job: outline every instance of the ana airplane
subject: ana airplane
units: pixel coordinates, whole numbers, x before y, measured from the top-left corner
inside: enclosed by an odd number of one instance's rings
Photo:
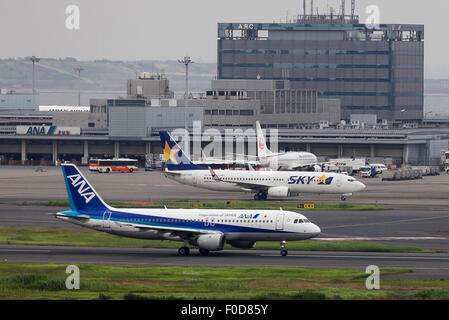
[[[167,177],[184,184],[201,188],[218,191],[250,192],[255,194],[254,200],[266,200],[268,196],[275,198],[285,198],[305,193],[328,194],[340,194],[343,201],[348,196],[355,192],[361,191],[365,189],[365,185],[350,176],[334,173],[310,172],[266,171],[242,170],[225,170],[215,171],[209,168],[192,163],[177,144],[166,131],[161,131],[160,134],[166,165],[165,173]]]
[[[295,212],[268,210],[226,210],[180,209],[117,209],[106,204],[74,164],[62,164],[62,170],[70,204],[70,210],[53,214],[56,218],[88,228],[116,235],[133,238],[181,241],[185,244],[177,250],[180,255],[187,256],[190,251],[186,245],[190,244],[198,247],[200,254],[207,255],[211,251],[223,250],[226,243],[238,248],[253,248],[257,241],[269,241],[276,240],[281,241],[281,252],[283,256],[287,255],[285,244],[287,240],[304,240],[318,236],[321,231],[319,227],[312,223],[304,216]]]
[[[256,125],[258,159],[263,167],[267,167],[273,170],[286,171],[302,170],[307,171],[321,171],[321,168],[318,164],[317,158],[314,154],[307,152],[296,152],[274,153],[269,150],[266,144],[266,140],[259,122],[257,120]]]

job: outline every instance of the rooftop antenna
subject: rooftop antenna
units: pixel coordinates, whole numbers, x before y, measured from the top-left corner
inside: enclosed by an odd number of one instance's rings
[[[355,0],[352,0],[351,3],[351,20],[354,21],[355,15]]]
[[[304,20],[306,20],[306,0],[303,0],[303,6]]]
[[[32,72],[33,70],[32,77],[32,92],[34,96],[36,94],[35,81],[35,63],[39,62],[40,60],[40,58],[35,57],[37,56],[33,56],[28,59],[33,63],[33,67]]]
[[[341,18],[343,23],[344,23],[345,17],[345,0],[341,0],[341,8],[342,16]]]

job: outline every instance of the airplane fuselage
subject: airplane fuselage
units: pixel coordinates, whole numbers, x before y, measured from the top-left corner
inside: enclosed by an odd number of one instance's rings
[[[188,185],[211,190],[220,191],[239,192],[246,191],[242,184],[248,184],[260,186],[260,190],[281,187],[286,187],[291,194],[313,193],[322,194],[350,194],[365,189],[365,186],[350,176],[334,173],[311,172],[265,171],[215,170],[220,182],[213,178],[209,171],[205,170],[182,170],[184,171],[166,172],[167,176],[181,183]],[[247,192],[254,192],[248,189]]]
[[[314,224],[309,222],[306,217],[298,213],[279,210],[223,210],[193,209],[131,209],[121,210],[116,209],[103,212],[85,212],[87,218],[79,219],[83,212],[74,212],[68,211],[57,213],[56,218],[95,230],[132,238],[159,240],[183,241],[182,235],[187,231],[216,234],[223,234],[227,242],[234,241],[247,241],[302,240],[315,237],[322,231]]]
[[[269,155],[265,156],[259,157],[260,162],[262,166],[270,168],[273,170],[294,170],[295,168],[299,168],[312,167],[318,163],[318,161],[315,155],[311,153],[305,152],[288,152],[286,153]]]

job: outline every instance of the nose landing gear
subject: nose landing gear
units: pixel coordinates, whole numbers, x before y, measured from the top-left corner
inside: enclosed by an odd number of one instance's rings
[[[286,256],[288,255],[288,251],[286,249],[286,243],[287,243],[284,239],[283,242],[282,240],[280,244],[281,246],[281,256]]]

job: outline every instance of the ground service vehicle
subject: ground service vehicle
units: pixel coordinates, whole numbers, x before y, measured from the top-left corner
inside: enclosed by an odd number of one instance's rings
[[[89,171],[98,171],[99,173],[122,172],[129,172],[131,173],[138,170],[138,161],[134,159],[119,158],[121,159],[93,159],[89,160]]]

